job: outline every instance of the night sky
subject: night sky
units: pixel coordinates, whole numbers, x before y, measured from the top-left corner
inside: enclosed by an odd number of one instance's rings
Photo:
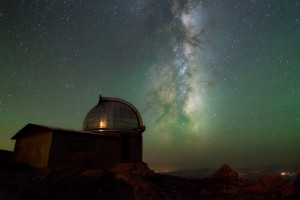
[[[143,159],[153,169],[164,170],[218,167],[225,163],[233,167],[252,167],[276,164],[300,164],[300,0],[284,0],[197,0],[86,0],[62,1],[5,0],[0,2],[0,149],[13,150],[14,142],[9,139],[27,123],[32,123],[70,129],[81,130],[84,118],[89,110],[98,103],[99,92],[104,96],[122,98],[134,104],[142,115],[146,129],[143,135]]]

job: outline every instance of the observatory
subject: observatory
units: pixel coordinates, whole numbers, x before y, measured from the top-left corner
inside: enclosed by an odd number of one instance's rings
[[[145,129],[141,116],[137,109],[130,103],[124,100],[116,98],[104,97],[100,96],[98,104],[88,112],[83,123],[83,130],[75,130],[51,127],[33,124],[28,124],[23,128],[13,137],[16,141],[13,157],[14,162],[27,164],[32,167],[42,168],[46,167],[59,168],[109,168],[120,162],[142,162],[142,134]]]
[[[117,135],[121,134],[134,133],[140,133],[144,131],[145,127],[143,126],[143,122],[140,114],[134,106],[128,102],[124,100],[115,98],[103,97],[100,94],[99,102],[95,107],[90,110],[85,119],[83,125],[83,130],[86,131],[96,132],[111,131],[110,135],[116,133]]]

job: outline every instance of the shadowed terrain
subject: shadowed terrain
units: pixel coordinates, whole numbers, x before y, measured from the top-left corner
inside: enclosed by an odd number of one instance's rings
[[[11,152],[1,151],[0,186],[0,199],[10,200],[29,199],[147,199],[151,200],[164,199],[257,199],[281,199],[294,200],[299,199],[300,179],[300,175],[298,175],[296,181],[290,181],[278,176],[270,175],[266,175],[259,178],[255,182],[248,179],[240,178],[237,173],[225,164],[210,177],[199,179],[184,178],[156,173],[148,168],[146,163],[122,163],[109,170],[90,169],[82,170],[50,169],[52,168],[38,169],[34,169],[21,165],[17,165],[10,162],[10,158]]]

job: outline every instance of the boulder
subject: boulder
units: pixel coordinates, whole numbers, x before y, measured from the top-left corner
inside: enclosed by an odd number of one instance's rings
[[[299,200],[300,198],[300,174],[298,174],[295,181],[294,185],[295,189],[295,193]]]
[[[261,177],[255,182],[260,185],[275,186],[280,187],[284,185],[284,184],[288,182],[285,178],[273,175],[265,175]]]
[[[154,172],[148,168],[147,164],[143,162],[137,162],[139,163],[134,162],[130,162],[128,163],[122,163],[118,164],[111,169],[110,171],[114,173],[116,178],[124,181],[132,187],[133,187],[135,192],[142,190],[142,191],[146,191],[150,192],[151,191],[151,187],[148,182],[146,178],[154,174]]]
[[[283,196],[292,196],[294,193],[294,186],[293,182],[286,180],[285,178],[273,175],[265,175],[261,177],[256,181],[256,184],[264,188],[269,191],[270,195],[272,193],[277,193],[282,195]]]
[[[111,171],[117,174],[120,173],[124,174],[128,173],[133,174],[144,176],[153,175],[154,173],[154,171],[149,169],[149,168],[146,163],[142,162],[130,162],[126,163],[120,163],[114,166],[110,171]]]
[[[224,164],[223,164],[221,168],[214,173],[209,179],[215,181],[219,181],[234,182],[238,181],[239,177],[238,178],[238,173],[230,168],[228,165]]]

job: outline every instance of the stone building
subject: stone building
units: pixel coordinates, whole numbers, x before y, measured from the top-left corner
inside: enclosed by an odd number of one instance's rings
[[[142,162],[142,134],[145,129],[141,116],[137,109],[130,103],[122,99],[105,97],[100,97],[98,104],[89,111],[84,121],[82,131],[76,130],[57,128],[33,124],[28,124],[15,135],[11,138],[16,140],[13,156],[13,161],[19,163],[23,163],[32,167],[41,168],[47,167],[58,168],[109,168],[120,162]]]

